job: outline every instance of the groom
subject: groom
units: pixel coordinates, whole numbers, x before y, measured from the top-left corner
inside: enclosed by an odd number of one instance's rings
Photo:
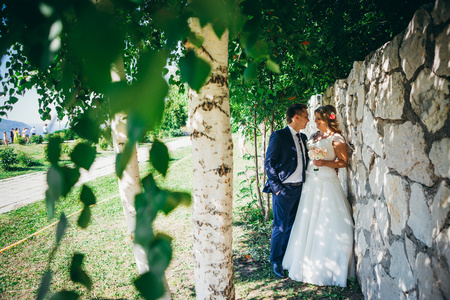
[[[308,160],[305,134],[298,132],[306,127],[309,120],[306,104],[294,104],[287,109],[286,114],[287,127],[272,133],[266,155],[265,164],[268,179],[262,192],[273,194],[273,226],[271,240],[271,249],[270,258],[273,271],[276,277],[284,279],[285,275],[282,265],[282,261],[298,207],[303,184],[305,180],[305,172]]]

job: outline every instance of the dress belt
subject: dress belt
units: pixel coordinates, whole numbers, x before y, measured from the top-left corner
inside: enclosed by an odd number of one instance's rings
[[[303,184],[303,182],[299,182],[297,183],[283,183],[283,185],[290,186],[299,186]]]

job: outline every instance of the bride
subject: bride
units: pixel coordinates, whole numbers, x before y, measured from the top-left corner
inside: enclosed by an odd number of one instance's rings
[[[333,285],[345,287],[347,283],[347,277],[354,277],[353,252],[353,223],[349,205],[338,179],[335,168],[346,167],[348,158],[346,143],[340,132],[336,118],[336,109],[330,105],[325,105],[315,110],[315,122],[319,131],[313,135],[309,143],[309,155],[311,159],[306,172],[306,178],[295,220],[282,264],[284,269],[288,270],[290,278],[294,280],[319,285]]]

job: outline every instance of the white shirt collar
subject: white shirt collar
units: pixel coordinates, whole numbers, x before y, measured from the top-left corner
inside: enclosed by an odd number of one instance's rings
[[[296,135],[297,133],[301,133],[294,130],[296,129],[293,129],[289,124],[288,126],[290,130],[292,135]]]

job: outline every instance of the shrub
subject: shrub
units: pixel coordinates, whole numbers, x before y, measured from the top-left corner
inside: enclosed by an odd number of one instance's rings
[[[60,145],[62,146],[61,153],[64,154],[69,155],[72,151],[74,147],[74,146],[71,145],[67,143],[64,142]]]
[[[40,135],[33,135],[32,137],[31,135],[30,142],[30,143],[39,144],[41,144],[43,141],[43,137]]]
[[[6,171],[11,170],[14,165],[18,163],[17,153],[15,153],[13,149],[8,147],[1,151],[0,152],[0,164],[2,168]]]
[[[101,150],[105,151],[110,147],[112,147],[112,145],[111,141],[106,140],[104,137],[101,137],[99,141],[98,145]]]
[[[17,137],[17,143],[21,145],[25,145],[26,144],[26,140],[22,137]]]
[[[19,162],[20,163],[24,166],[30,166],[33,162],[32,158],[26,153],[22,151],[19,151],[17,158]]]

